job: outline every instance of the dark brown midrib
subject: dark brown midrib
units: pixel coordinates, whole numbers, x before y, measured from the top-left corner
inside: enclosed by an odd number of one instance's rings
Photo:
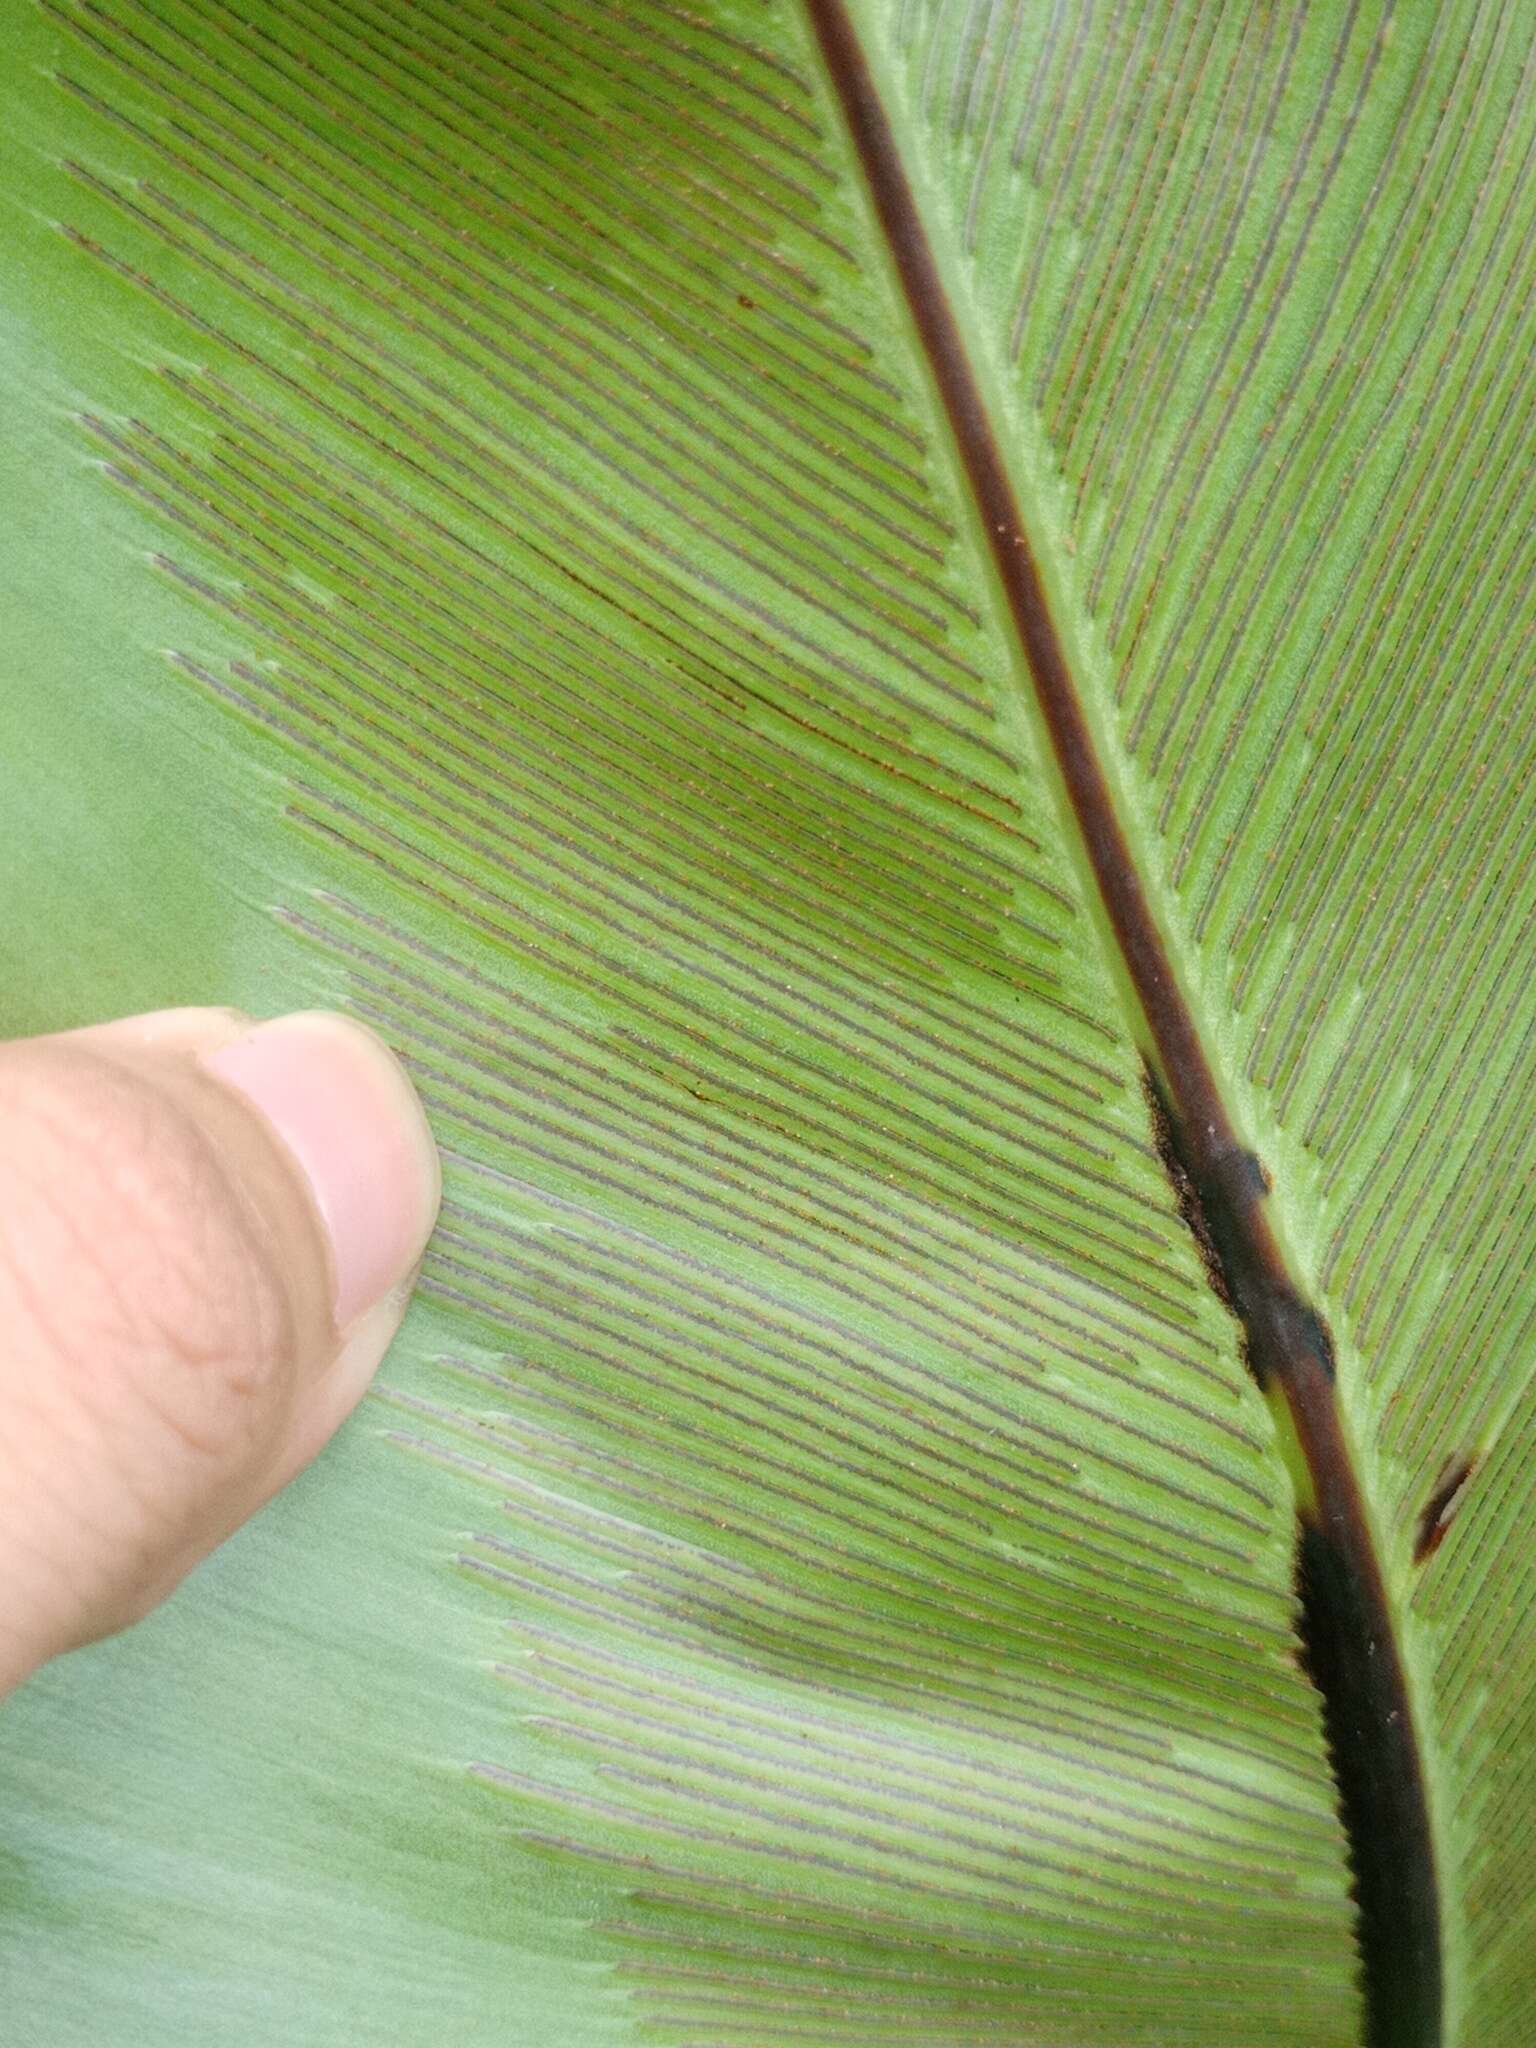
[[[1167,1130],[1259,1384],[1284,1396],[1312,1480],[1316,1503],[1300,1506],[1298,1576],[1306,1666],[1320,1690],[1354,1876],[1369,2048],[1441,2048],[1443,1992],[1438,1890],[1423,1767],[1389,1602],[1333,1390],[1333,1352],[1326,1327],[1295,1286],[1265,1211],[1268,1190],[1258,1162],[1239,1140],[1142,886],[1051,617],[1012,485],[869,67],[842,0],[807,0],[809,13],[970,484],[1089,864],[1151,1041]]]

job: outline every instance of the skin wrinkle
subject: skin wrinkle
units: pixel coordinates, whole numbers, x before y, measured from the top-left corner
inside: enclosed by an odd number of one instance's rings
[[[230,1200],[230,1181],[202,1132],[173,1106],[95,1056],[75,1053],[61,1058],[58,1093],[32,1087],[23,1099],[0,1083],[0,1117],[21,1142],[13,1147],[11,1175],[21,1166],[34,1216],[40,1207],[68,1247],[67,1259],[51,1255],[39,1281],[16,1241],[15,1216],[0,1210],[0,1255],[24,1306],[55,1359],[75,1359],[81,1396],[92,1395],[92,1342],[141,1367],[139,1390],[190,1451],[212,1458],[228,1455],[229,1425],[292,1371],[298,1321],[272,1246],[254,1241],[251,1217]],[[61,1170],[83,1142],[93,1140],[104,1171],[95,1184],[72,1184]],[[58,1266],[69,1271],[75,1284],[65,1299],[47,1284]],[[27,1123],[45,1135],[42,1149],[26,1144]],[[182,1370],[173,1380],[163,1370],[169,1361]],[[187,1406],[189,1393],[206,1412]]]
[[[187,1372],[221,1381],[233,1393],[250,1393],[255,1382],[239,1385],[233,1356],[240,1338],[231,1303],[252,1303],[257,1339],[252,1349],[258,1357],[270,1357],[272,1316],[262,1286],[249,1284],[246,1256],[228,1259],[229,1244],[218,1244],[219,1257],[207,1258],[208,1268],[219,1271],[224,1290],[215,1301],[199,1301],[189,1287],[183,1297],[181,1275],[169,1276],[172,1307],[155,1307],[145,1269],[158,1275],[176,1250],[147,1219],[118,1211],[110,1218],[117,1240],[103,1258],[98,1235],[84,1226],[55,1191],[51,1175],[37,1172],[31,1192],[56,1232],[71,1245],[70,1272],[87,1279],[85,1312],[78,1296],[67,1303],[56,1301],[46,1283],[39,1284],[14,1243],[1,1247],[22,1305],[53,1354],[75,1362],[82,1394],[90,1395],[92,1355],[101,1348],[122,1346],[128,1355],[148,1365],[142,1390],[192,1450],[212,1456],[224,1447],[191,1428],[175,1397],[186,1389],[167,1387],[154,1368],[170,1360]],[[221,1232],[196,1210],[191,1183],[170,1200],[141,1193],[135,1206],[154,1207],[191,1218],[208,1252]],[[228,1332],[195,1329],[180,1313],[204,1314],[215,1305]],[[119,1267],[126,1258],[138,1264],[130,1292]],[[146,1259],[138,1261],[141,1238]]]

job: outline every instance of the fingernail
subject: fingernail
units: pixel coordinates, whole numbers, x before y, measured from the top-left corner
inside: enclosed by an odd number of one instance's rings
[[[408,1275],[420,1259],[436,1216],[440,1190],[439,1158],[424,1113],[405,1071],[380,1038],[349,1019],[332,1013],[306,1011],[260,1024],[205,1057],[204,1067],[255,1105],[296,1160],[307,1181],[330,1240],[336,1321],[343,1329]]]

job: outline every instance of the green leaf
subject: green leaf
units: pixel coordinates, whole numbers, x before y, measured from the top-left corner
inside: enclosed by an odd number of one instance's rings
[[[1530,679],[1534,61],[1518,9],[1163,5],[595,0],[11,0],[3,16],[6,778],[5,1029],[185,1000],[356,1006],[410,1058],[448,1155],[448,1204],[416,1313],[363,1414],[312,1472],[140,1631],[47,1671],[7,1707],[0,1784],[0,2000],[17,2042],[877,2048],[1520,2045],[1536,1995],[1531,1599],[1533,922]],[[1349,1660],[1403,1677],[1392,1722]],[[1431,1912],[1394,1952],[1393,1887]],[[1427,1816],[1427,1856],[1371,1855]],[[1297,1607],[1297,1511],[1313,1573]]]

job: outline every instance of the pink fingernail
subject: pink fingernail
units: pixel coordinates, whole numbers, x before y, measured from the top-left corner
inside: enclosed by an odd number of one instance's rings
[[[205,1068],[239,1091],[261,1112],[302,1169],[331,1242],[336,1322],[344,1328],[408,1276],[420,1258],[436,1216],[441,1183],[437,1152],[417,1096],[403,1068],[381,1040],[348,1018],[328,1012],[304,1012],[260,1024],[205,1058]]]

